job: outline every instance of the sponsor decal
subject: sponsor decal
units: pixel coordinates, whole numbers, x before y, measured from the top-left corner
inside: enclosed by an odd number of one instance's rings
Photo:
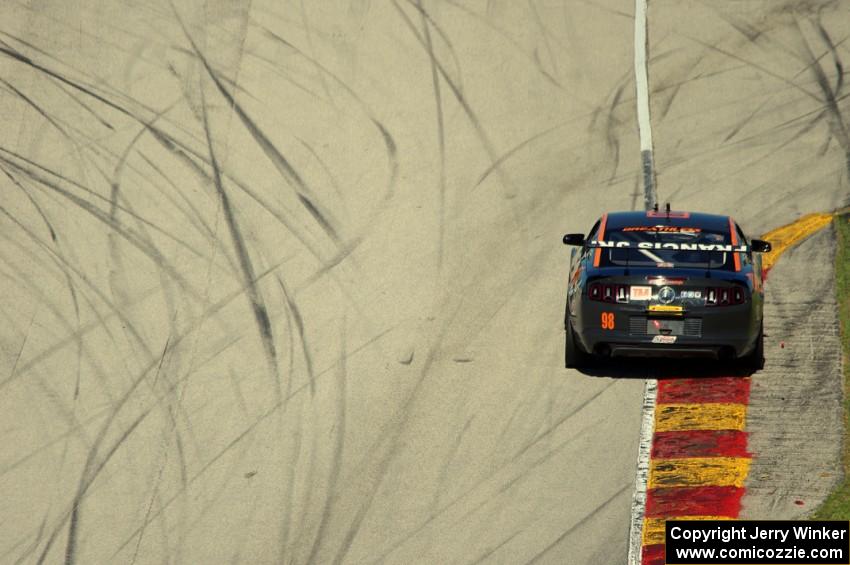
[[[583,262],[582,262],[574,272],[571,281],[573,284],[578,280],[585,269]]]
[[[690,218],[690,212],[680,211],[659,211],[651,210],[646,212],[646,216],[656,218],[660,217],[667,218]]]
[[[605,237],[605,231],[607,223],[607,214],[603,214],[603,215],[600,221],[599,233],[598,237],[601,239]],[[599,267],[601,258],[601,248],[597,248],[594,253],[593,266],[595,267]]]
[[[676,292],[672,287],[668,286],[664,286],[659,289],[657,297],[659,302],[662,304],[671,304],[675,300],[676,296]]]
[[[678,336],[670,335],[657,335],[653,337],[652,342],[653,343],[672,344],[676,342]]]
[[[681,278],[674,278],[662,276],[650,276],[646,278],[651,284],[658,285],[683,285],[687,279]]]
[[[643,232],[666,233],[700,233],[702,228],[675,226],[629,226],[622,228],[622,231],[627,232]]]
[[[630,286],[630,299],[635,301],[644,300],[650,300],[652,297],[652,287],[648,286]]]
[[[683,309],[682,306],[672,305],[668,305],[656,304],[648,306],[648,311],[651,313],[663,313],[682,314]]]
[[[738,241],[736,231],[733,220],[729,216],[729,222],[731,242],[733,245],[737,245]],[[741,270],[741,261],[739,255],[734,255],[734,267],[736,272]]]
[[[719,244],[697,243],[672,243],[650,242],[640,242],[592,240],[588,244],[589,247],[598,249],[611,248],[626,248],[637,249],[660,250],[705,251],[744,253],[748,251],[748,246],[744,245]]]

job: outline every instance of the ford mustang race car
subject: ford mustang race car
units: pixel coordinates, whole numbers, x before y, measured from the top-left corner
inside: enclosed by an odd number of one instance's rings
[[[669,210],[669,203],[666,211],[614,212],[603,215],[586,234],[568,234],[563,237],[564,244],[575,246],[571,258],[564,325],[566,333],[565,362],[566,367],[579,367],[594,357],[638,356],[647,357],[705,357],[719,359],[736,359],[753,370],[763,367],[763,275],[759,253],[770,251],[770,243],[760,240],[749,240],[735,221],[727,216]]]

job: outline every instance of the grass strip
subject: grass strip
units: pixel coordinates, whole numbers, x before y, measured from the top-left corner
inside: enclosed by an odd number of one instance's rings
[[[845,436],[843,450],[844,477],[842,482],[813,515],[811,519],[826,520],[850,520],[850,212],[834,216],[834,224],[837,242],[835,274],[836,280],[836,288],[843,359],[844,385],[844,414]]]

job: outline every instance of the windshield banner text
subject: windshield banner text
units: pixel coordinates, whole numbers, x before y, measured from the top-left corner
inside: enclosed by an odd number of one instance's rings
[[[744,245],[715,244],[701,243],[671,243],[653,242],[601,241],[593,240],[587,243],[587,247],[604,249],[609,248],[613,249],[626,248],[635,249],[658,250],[704,251],[745,253],[748,252],[748,246]]]

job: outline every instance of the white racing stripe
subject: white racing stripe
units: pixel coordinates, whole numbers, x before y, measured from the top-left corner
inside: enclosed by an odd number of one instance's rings
[[[645,206],[647,210],[652,209],[657,202],[654,180],[648,82],[647,55],[647,0],[635,0],[635,74],[637,113],[645,196]],[[657,380],[648,378],[645,383],[637,463],[636,482],[632,504],[629,540],[628,565],[641,565],[642,530],[645,513],[647,493],[647,485],[652,437],[654,429],[654,416],[657,392]]]

